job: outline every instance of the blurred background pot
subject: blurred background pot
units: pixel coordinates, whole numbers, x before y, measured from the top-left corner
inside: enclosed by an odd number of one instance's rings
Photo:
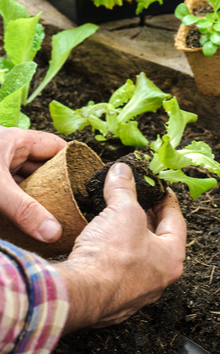
[[[183,51],[193,72],[195,81],[198,88],[201,94],[205,96],[220,96],[220,48],[212,57],[207,57],[203,54],[202,47],[196,48],[191,48],[187,47],[187,37],[189,32],[196,29],[195,25],[187,26],[181,24],[179,28],[178,32],[175,38],[175,45],[178,50]],[[209,3],[205,0],[186,0],[185,3],[187,4],[190,11],[193,15],[193,9],[195,9],[199,6],[204,5],[205,8]]]

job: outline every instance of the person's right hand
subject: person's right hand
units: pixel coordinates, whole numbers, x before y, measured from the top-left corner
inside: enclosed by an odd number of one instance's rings
[[[185,222],[180,210],[174,193],[169,189],[161,202],[153,207],[153,212],[147,216],[137,201],[135,185],[130,168],[124,164],[116,164],[110,170],[106,179],[104,191],[107,208],[88,225],[77,238],[72,252],[69,256],[69,260],[55,266],[62,276],[68,287],[71,307],[65,331],[66,332],[88,326],[100,327],[118,323],[126,319],[142,307],[155,301],[159,298],[166,287],[180,277],[182,273],[185,254],[186,228]]]

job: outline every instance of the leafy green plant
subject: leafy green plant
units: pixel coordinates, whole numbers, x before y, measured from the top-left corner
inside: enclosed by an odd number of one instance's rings
[[[220,0],[206,0],[211,5],[213,9],[213,13],[207,13],[203,18],[192,15],[188,7],[184,2],[178,5],[175,11],[175,16],[180,19],[181,19],[183,24],[187,26],[194,24],[197,26],[199,31],[202,35],[200,39],[200,43],[202,47],[203,52],[205,56],[209,57],[215,54],[220,45]]]
[[[28,99],[28,96],[31,80],[36,70],[36,65],[33,61],[38,51],[40,50],[42,42],[45,36],[43,26],[39,23],[41,12],[34,17],[31,17],[24,6],[13,0],[0,0],[0,14],[2,15],[4,24],[4,48],[6,53],[6,57],[0,57],[0,124],[8,127],[15,126],[25,128],[29,128],[30,124],[29,118],[20,112],[21,104],[25,105],[33,100],[45,87],[53,78],[62,67],[69,55],[72,49],[97,30],[98,26],[91,24],[86,24],[76,28],[60,32],[52,37],[52,48],[51,59],[49,63],[49,68],[44,79]]]
[[[74,111],[56,101],[51,102],[50,107],[50,112],[56,128],[61,133],[69,134],[82,129],[86,126],[91,125],[94,131],[98,130],[101,134],[96,135],[96,139],[102,141],[107,139],[109,135],[120,138],[124,145],[129,145],[144,149],[149,145],[152,157],[145,154],[145,158],[149,163],[149,168],[160,178],[174,183],[181,182],[187,184],[192,198],[195,199],[201,194],[209,189],[217,186],[217,180],[214,178],[193,178],[186,175],[182,169],[191,166],[200,166],[216,174],[220,177],[220,164],[215,161],[210,147],[205,143],[201,141],[198,142],[194,141],[183,149],[176,149],[181,141],[186,125],[197,120],[197,115],[181,110],[175,97],[171,98],[170,94],[163,93],[154,83],[147,78],[143,72],[138,77],[135,85],[130,79],[121,87],[113,93],[108,103],[103,103],[95,104],[90,102],[87,106]],[[132,120],[139,114],[150,111],[155,112],[162,105],[169,118],[165,126],[167,132],[162,137],[158,135],[157,140],[149,144],[148,140],[142,134],[138,128],[138,123]],[[145,176],[146,182],[152,185],[154,181]],[[105,120],[100,119],[105,115]],[[135,155],[138,157],[138,150]]]
[[[87,106],[74,111],[67,107],[56,101],[52,101],[49,106],[51,115],[56,129],[60,132],[66,134],[70,134],[74,132],[78,129],[81,130],[86,126],[91,126],[94,132],[96,129],[100,134],[96,134],[95,138],[100,141],[105,141],[108,137],[113,135],[116,138],[120,138],[123,144],[141,148],[145,148],[148,143],[148,141],[142,134],[138,128],[138,123],[133,119],[139,114],[150,111],[155,112],[162,104],[163,101],[171,96],[163,92],[150,80],[146,77],[144,73],[140,73],[137,77],[136,85],[130,79],[121,87],[113,93],[108,103],[104,103],[94,104],[94,102],[89,102]],[[100,119],[105,113],[105,120]]]
[[[106,8],[111,9],[116,5],[122,6],[123,4],[123,0],[92,0],[97,7],[101,5],[105,6]],[[146,9],[153,3],[157,1],[161,4],[163,4],[163,0],[136,0],[137,4],[138,3],[137,7],[136,12],[137,15],[141,13],[144,9]],[[125,1],[132,2],[132,0],[131,0],[127,0]]]

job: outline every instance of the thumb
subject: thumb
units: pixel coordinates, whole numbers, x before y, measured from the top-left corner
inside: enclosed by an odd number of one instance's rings
[[[57,241],[60,237],[62,233],[62,228],[58,221],[54,217],[54,216],[35,200],[24,192],[15,182],[12,177],[8,173],[1,179],[0,186],[0,212],[6,216],[20,229],[25,233],[30,236],[40,241],[49,243]]]
[[[134,179],[132,172],[129,166],[123,163],[115,163],[110,169],[108,173],[105,181],[104,190],[104,197],[107,205],[113,204],[129,199],[133,201],[137,201],[136,191]]]

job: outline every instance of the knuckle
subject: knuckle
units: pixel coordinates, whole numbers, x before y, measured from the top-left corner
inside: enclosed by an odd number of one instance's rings
[[[17,220],[17,224],[18,223],[24,227],[33,222],[36,218],[36,217],[38,206],[36,202],[28,198],[24,197],[21,202],[19,207],[16,211],[15,219]]]
[[[176,264],[173,270],[172,274],[172,278],[171,282],[173,282],[177,280],[182,276],[183,272],[183,264],[182,262],[178,262],[180,263]]]

